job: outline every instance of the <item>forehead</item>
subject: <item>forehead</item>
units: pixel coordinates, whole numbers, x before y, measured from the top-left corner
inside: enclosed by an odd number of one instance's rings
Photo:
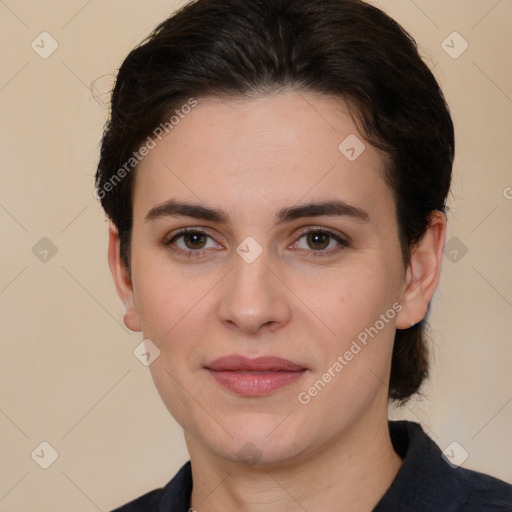
[[[253,205],[252,214],[262,213],[261,204],[294,204],[303,196],[311,200],[339,196],[350,202],[371,203],[375,193],[390,194],[384,179],[385,155],[364,140],[351,116],[348,105],[343,99],[316,93],[288,89],[272,95],[262,95],[249,99],[222,98],[216,97],[198,98],[196,106],[183,116],[169,134],[164,136],[141,162],[137,168],[134,195],[134,214],[144,215],[151,207],[172,197],[219,204],[228,204],[247,209],[249,200]]]

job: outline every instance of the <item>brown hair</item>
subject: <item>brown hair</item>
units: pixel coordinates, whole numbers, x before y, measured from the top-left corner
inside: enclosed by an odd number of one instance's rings
[[[453,123],[442,92],[434,76],[419,55],[415,41],[398,23],[380,10],[360,0],[196,0],[186,5],[162,23],[137,47],[130,52],[120,67],[112,94],[110,118],[105,126],[96,178],[96,193],[106,213],[119,230],[123,263],[130,269],[130,246],[132,223],[132,195],[137,161],[132,157],[144,141],[155,139],[155,128],[166,122],[177,108],[195,98],[208,95],[246,97],[257,94],[269,94],[288,86],[304,91],[313,91],[345,98],[353,110],[362,134],[368,142],[384,151],[389,161],[385,177],[394,194],[404,267],[410,262],[411,248],[425,235],[432,210],[444,210],[450,185],[454,151]],[[396,331],[389,388],[389,398],[403,402],[418,391],[428,372],[428,355],[424,320],[408,329]]]

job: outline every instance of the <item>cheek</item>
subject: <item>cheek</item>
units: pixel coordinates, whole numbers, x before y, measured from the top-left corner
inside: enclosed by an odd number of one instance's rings
[[[307,401],[306,410],[314,417],[323,417],[328,410],[326,421],[335,429],[338,424],[338,418],[346,418],[352,415],[356,415],[369,408],[376,395],[387,394],[387,387],[395,329],[394,322],[396,311],[391,303],[384,305],[383,295],[373,298],[373,302],[366,300],[356,300],[352,295],[351,300],[341,299],[338,307],[335,311],[331,305],[331,317],[336,336],[324,337],[325,344],[317,342],[316,349],[322,354],[320,363],[301,389],[302,394],[299,403],[303,404]]]
[[[150,366],[151,375],[159,395],[173,417],[183,426],[192,428],[195,423],[203,419],[194,417],[198,413],[191,405],[189,393],[197,394],[196,372],[200,365],[201,344],[205,339],[204,334],[208,332],[205,322],[212,316],[207,310],[211,306],[206,295],[211,286],[193,286],[189,281],[182,278],[157,275],[147,272],[142,278],[144,284],[138,289],[138,294],[143,335],[151,340],[160,350],[159,356]]]
[[[180,371],[183,366],[179,360],[179,355],[174,355],[163,353],[150,365],[151,376],[156,389],[163,403],[173,418],[185,429],[195,429],[195,425],[199,422],[204,421],[204,418],[198,417],[194,402],[190,397],[197,394],[194,383],[187,374]],[[179,363],[174,365],[168,364],[174,360]]]
[[[171,266],[163,257],[153,258],[148,257],[140,260],[140,265],[134,273],[137,277],[136,298],[143,335],[157,345],[160,351],[160,356],[151,366],[154,381],[160,392],[165,392],[172,396],[181,396],[180,385],[192,390],[195,373],[204,363],[204,347],[210,344],[209,338],[215,333],[216,312],[219,278],[219,273],[213,271],[200,274]]]
[[[352,265],[330,276],[326,276],[323,289],[317,293],[315,300],[319,311],[322,311],[326,322],[330,324],[337,335],[346,340],[369,325],[373,325],[380,315],[390,308],[396,297],[397,283],[393,281],[392,272],[379,264],[375,265],[367,264]]]
[[[336,397],[335,402],[349,404],[354,397],[370,396],[387,379],[393,343],[397,310],[400,306],[397,300],[397,284],[394,280],[392,269],[388,270],[381,264],[361,264],[352,266],[326,280],[323,293],[317,293],[313,302],[315,310],[320,312],[320,317],[329,330],[324,329],[323,342],[316,344],[316,349],[321,355],[322,364],[316,369],[315,379],[329,381],[330,392],[325,394],[319,403],[325,403],[329,396],[339,395],[340,401]]]
[[[168,263],[161,263],[158,259],[149,257],[137,261],[137,267],[134,267],[134,275],[136,279],[134,283],[134,291],[137,310],[139,314],[144,335],[153,336],[157,339],[163,340],[172,336],[174,331],[179,328],[180,324],[189,322],[188,316],[201,306],[199,300],[206,292],[208,288],[208,283],[187,278],[172,269]]]

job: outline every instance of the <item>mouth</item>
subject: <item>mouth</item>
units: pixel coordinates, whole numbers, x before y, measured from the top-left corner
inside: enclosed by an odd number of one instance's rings
[[[306,373],[307,368],[288,360],[272,356],[265,356],[252,359],[239,355],[233,355],[217,359],[205,366],[211,376],[222,386],[239,395],[246,396],[264,396],[272,393],[285,386],[297,381]]]

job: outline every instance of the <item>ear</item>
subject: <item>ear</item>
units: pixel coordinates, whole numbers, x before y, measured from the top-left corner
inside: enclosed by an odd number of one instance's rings
[[[131,331],[141,331],[141,326],[140,321],[135,304],[133,288],[131,277],[129,271],[121,259],[120,240],[117,227],[109,220],[109,235],[108,260],[110,268],[114,281],[118,295],[123,303],[124,315],[124,323]]]
[[[406,278],[400,301],[403,307],[397,317],[396,328],[401,329],[406,329],[419,322],[426,316],[429,304],[436,289],[440,278],[441,264],[446,235],[446,217],[443,212],[436,210],[431,213],[429,227],[421,240],[412,249],[410,262],[407,269]]]

